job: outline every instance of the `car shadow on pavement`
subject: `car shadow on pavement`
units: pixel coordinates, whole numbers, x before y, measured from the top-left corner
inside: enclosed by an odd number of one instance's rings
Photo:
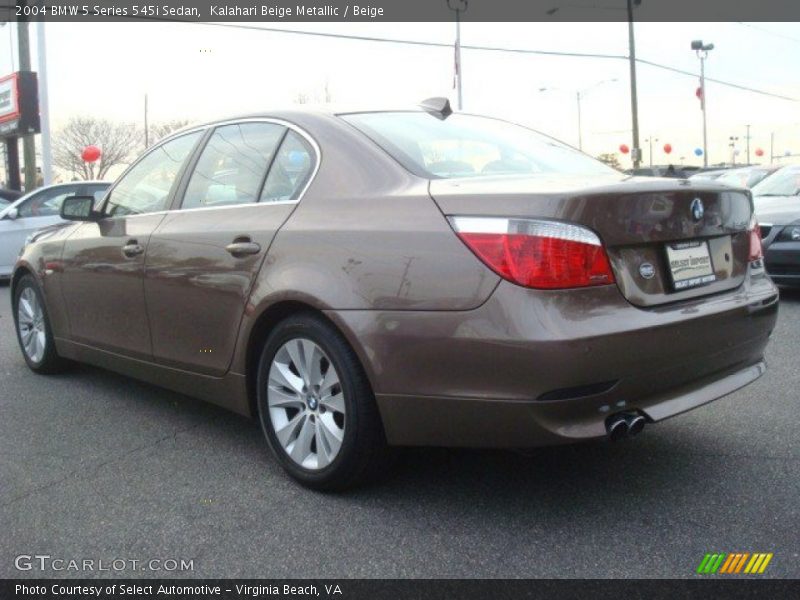
[[[416,503],[422,489],[427,503],[441,502],[452,509],[453,503],[478,501],[482,504],[513,502],[526,511],[541,501],[550,507],[573,507],[582,503],[581,498],[614,503],[644,494],[656,497],[667,491],[680,494],[693,479],[701,485],[708,474],[693,468],[690,452],[681,452],[681,442],[666,435],[652,435],[655,427],[636,438],[616,443],[598,442],[530,449],[525,451],[443,448],[406,448],[398,450],[395,464],[382,478],[363,487],[335,495],[342,500],[352,499],[401,507]],[[69,372],[56,378],[89,386],[106,402],[113,397],[117,413],[126,415],[130,427],[151,427],[155,421],[164,429],[163,436],[175,431],[176,442],[205,448],[207,453],[231,452],[223,461],[235,465],[238,472],[251,470],[245,480],[258,485],[298,486],[288,479],[270,453],[257,422],[195,399],[87,365],[75,365]],[[217,473],[223,479],[231,477],[229,473]],[[675,481],[684,482],[680,489],[676,489]]]

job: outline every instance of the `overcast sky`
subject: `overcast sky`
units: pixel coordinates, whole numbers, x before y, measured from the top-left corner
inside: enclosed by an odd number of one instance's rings
[[[389,106],[415,103],[428,96],[447,95],[453,99],[453,49],[331,39],[227,28],[203,24],[56,24],[46,24],[51,118],[55,129],[72,115],[85,114],[141,122],[144,93],[149,95],[151,121],[178,119],[206,120],[291,104],[299,93],[320,97],[326,82],[336,103]],[[582,105],[584,150],[590,153],[617,152],[618,145],[631,142],[629,72],[626,60],[556,57],[463,50],[464,110],[506,116],[577,146],[576,91],[614,78],[584,94]],[[800,26],[796,23],[764,23],[749,25],[734,23],[636,23],[637,57],[697,73],[700,64],[690,46],[691,39],[699,39],[716,44],[705,67],[707,76],[800,99]],[[645,164],[649,161],[646,138],[655,137],[654,162],[700,164],[692,150],[702,145],[702,124],[695,78],[639,64],[638,75],[640,130]],[[769,153],[770,133],[775,132],[775,154],[800,153],[800,104],[707,83],[710,161],[730,160],[729,136],[738,136],[743,161],[747,123],[751,125],[751,153],[758,147]],[[627,55],[627,23],[535,23],[501,24],[463,23],[461,43],[561,51]],[[455,35],[453,23],[393,23],[347,24],[255,23],[255,25],[451,43]],[[0,74],[16,69],[12,62],[12,27],[0,28]],[[662,151],[665,141],[675,149],[669,158]]]

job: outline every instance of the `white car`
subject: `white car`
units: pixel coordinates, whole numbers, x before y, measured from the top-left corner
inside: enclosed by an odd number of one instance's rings
[[[20,251],[29,235],[40,229],[63,222],[60,216],[60,208],[64,198],[77,195],[94,195],[97,201],[101,198],[110,185],[110,182],[96,181],[80,181],[53,185],[37,189],[23,196],[4,208],[0,208],[0,280],[9,278]]]

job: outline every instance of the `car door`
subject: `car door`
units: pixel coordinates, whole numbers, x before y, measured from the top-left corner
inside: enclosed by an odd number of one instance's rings
[[[80,224],[65,242],[62,257],[62,287],[72,340],[96,347],[136,357],[151,358],[152,354],[142,278],[146,251],[151,234],[164,218],[188,159],[202,136],[203,131],[195,131],[172,139],[152,149],[128,170],[106,195],[97,220]]]
[[[20,202],[15,206],[16,214],[14,218],[7,214],[0,222],[0,275],[9,275],[27,236],[35,231],[61,221],[59,214],[61,204],[66,197],[81,194],[86,188],[85,184],[74,184],[53,186],[34,193]]]
[[[276,232],[289,216],[308,183],[318,158],[310,138],[282,123],[259,121],[222,124],[214,129],[185,179],[182,193],[176,200],[176,206],[153,233],[147,255],[145,274],[145,294],[150,318],[154,359],[163,364],[212,375],[224,374],[230,365],[239,327],[250,291]]]

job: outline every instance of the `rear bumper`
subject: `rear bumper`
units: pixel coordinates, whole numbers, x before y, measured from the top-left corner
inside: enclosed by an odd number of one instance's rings
[[[558,292],[538,292],[502,282],[487,302],[478,309],[463,312],[345,311],[330,313],[358,350],[373,385],[389,442],[398,445],[433,445],[491,447],[525,447],[599,438],[605,436],[605,418],[614,411],[640,409],[654,422],[678,414],[735,391],[764,373],[763,353],[777,317],[777,288],[764,276],[748,276],[743,286],[733,292],[651,309],[636,308],[626,301],[616,286]]]

